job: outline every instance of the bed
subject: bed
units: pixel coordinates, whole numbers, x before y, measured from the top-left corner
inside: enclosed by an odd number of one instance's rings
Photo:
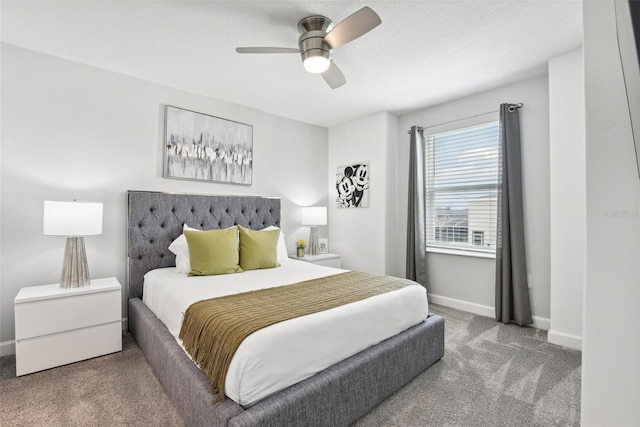
[[[210,196],[132,191],[128,193],[128,251],[129,329],[188,426],[345,426],[352,423],[442,357],[444,350],[444,321],[440,316],[430,315],[423,321],[398,334],[343,360],[304,380],[257,402],[249,407],[241,405],[228,398],[213,404],[209,380],[184,351],[169,330],[142,301],[144,275],[151,270],[173,267],[176,259],[167,248],[173,240],[181,234],[185,223],[205,229],[220,229],[237,225],[256,230],[280,225],[280,199],[246,196]]]

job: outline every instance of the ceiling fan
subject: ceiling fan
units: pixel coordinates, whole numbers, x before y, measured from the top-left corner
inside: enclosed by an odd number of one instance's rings
[[[354,40],[370,31],[381,23],[380,17],[370,8],[365,6],[336,25],[327,17],[320,15],[314,15],[303,18],[298,24],[298,29],[301,34],[298,40],[299,48],[271,47],[236,47],[236,53],[264,54],[283,53],[297,53],[301,55],[304,67],[308,72],[321,74],[327,84],[334,90],[346,83],[345,77],[332,60],[332,50]]]

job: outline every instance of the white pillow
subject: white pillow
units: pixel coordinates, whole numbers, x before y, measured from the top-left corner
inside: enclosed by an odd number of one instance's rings
[[[185,236],[182,234],[177,238],[169,245],[168,249],[176,255],[176,271],[179,273],[187,274],[191,271],[190,258],[189,250],[187,241]],[[189,227],[186,223],[185,225],[184,223],[183,230],[198,231],[203,231],[201,230]]]
[[[277,246],[277,262],[280,263],[285,262],[290,260],[287,249],[286,245],[285,238],[283,231],[279,228],[274,226],[270,226],[262,229],[266,231],[275,230],[280,230]]]

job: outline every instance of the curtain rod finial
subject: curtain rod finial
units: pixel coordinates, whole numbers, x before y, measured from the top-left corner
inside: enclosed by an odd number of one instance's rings
[[[514,112],[515,110],[523,107],[523,103],[516,103],[518,104],[513,104],[509,105],[508,110],[510,112]]]

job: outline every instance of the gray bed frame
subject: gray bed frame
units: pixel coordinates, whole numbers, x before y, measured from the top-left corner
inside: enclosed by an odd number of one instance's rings
[[[362,352],[342,361],[311,377],[271,396],[246,409],[229,399],[213,404],[209,380],[184,352],[165,326],[142,302],[143,276],[150,269],[175,266],[175,258],[167,248],[172,241],[181,234],[183,224],[206,229],[224,228],[238,224],[253,229],[261,229],[270,225],[280,226],[280,199],[246,196],[221,196],[174,194],[140,191],[128,191],[128,321],[129,329],[187,425],[192,426],[348,426],[396,391],[443,356],[444,352],[444,319],[432,314],[423,322]]]

